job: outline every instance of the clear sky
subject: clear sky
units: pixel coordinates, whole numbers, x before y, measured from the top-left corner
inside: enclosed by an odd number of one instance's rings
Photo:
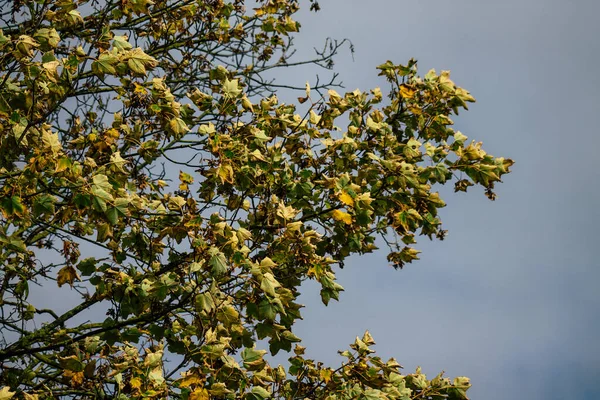
[[[519,0],[495,1],[478,0],[376,1],[321,0],[321,13],[303,13],[297,47],[308,52],[326,37],[351,39],[355,47],[354,62],[348,52],[341,54],[335,67],[348,90],[386,85],[373,68],[389,59],[400,64],[413,57],[419,60],[420,71],[450,69],[455,83],[469,90],[479,101],[455,119],[457,128],[472,139],[481,140],[489,153],[515,159],[513,171],[497,189],[498,199],[490,203],[480,190],[459,194],[443,191],[447,206],[441,215],[449,234],[444,243],[421,239],[422,260],[396,272],[385,261],[386,252],[352,259],[338,275],[346,290],[339,303],[322,307],[316,288],[308,286],[302,300],[307,307],[297,331],[312,356],[336,365],[340,360],[335,354],[368,328],[377,342],[376,350],[383,356],[395,356],[408,372],[420,364],[429,375],[444,369],[450,376],[465,375],[472,378],[471,398],[491,400],[520,399],[539,400],[597,399],[600,379],[600,271],[594,247],[598,245],[600,189],[598,116],[599,109],[600,1]],[[297,70],[285,77],[301,85],[312,75]]]

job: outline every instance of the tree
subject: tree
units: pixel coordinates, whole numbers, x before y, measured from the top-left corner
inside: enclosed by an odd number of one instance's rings
[[[446,205],[433,186],[452,182],[457,192],[478,184],[492,200],[494,184],[509,170],[512,160],[493,157],[452,127],[451,117],[475,98],[452,82],[447,71],[418,76],[414,59],[402,66],[388,61],[376,68],[390,86],[386,100],[380,89],[337,94],[338,77],[301,88],[298,104],[284,104],[277,99],[277,91],[299,89],[269,78],[271,70],[313,64],[331,70],[334,56],[345,42],[330,40],[311,60],[295,61],[291,39],[301,26],[293,18],[301,3],[293,0],[268,0],[246,8],[243,0],[80,0],[1,0],[0,63],[0,299],[2,334],[0,345],[0,399],[99,398],[185,398],[466,399],[467,377],[427,379],[420,371],[405,375],[395,360],[384,361],[372,354],[373,340],[368,332],[340,354],[346,360],[337,370],[306,358],[292,327],[300,317],[299,287],[307,278],[320,282],[322,302],[337,300],[342,289],[333,274],[349,255],[373,252],[381,242],[389,248],[388,260],[397,268],[418,258],[414,235],[443,239],[445,234],[437,210]],[[78,301],[63,309],[48,308],[37,293],[40,287]],[[288,369],[268,365],[260,340],[274,353],[292,352]],[[310,8],[318,12],[318,2],[311,0]]]

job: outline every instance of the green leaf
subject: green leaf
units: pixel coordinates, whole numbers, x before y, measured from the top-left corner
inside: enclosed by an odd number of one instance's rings
[[[246,395],[246,398],[250,400],[263,400],[271,397],[271,393],[262,387],[258,386],[256,386],[252,388],[251,392]]]
[[[77,268],[81,272],[83,276],[89,276],[96,272],[96,267],[97,261],[95,258],[91,257],[83,260],[78,263]]]
[[[244,363],[244,367],[250,369],[255,368],[264,364],[263,356],[267,353],[266,350],[257,350],[254,348],[245,348],[241,354],[242,359]]]
[[[215,303],[213,299],[213,296],[209,293],[201,293],[196,296],[195,301],[196,309],[201,312],[208,313],[212,311],[215,307]]]
[[[105,74],[113,75],[117,73],[115,67],[119,59],[114,55],[108,52],[100,54],[97,60],[93,62],[91,66],[94,73],[101,76]]]
[[[132,49],[132,45],[128,42],[128,40],[127,36],[115,36],[113,40],[113,47],[119,51],[126,51]]]
[[[83,371],[84,367],[83,363],[81,362],[77,356],[73,355],[72,356],[64,357],[59,357],[59,362],[61,367],[66,370],[75,372],[79,372]]]
[[[1,202],[2,212],[4,216],[8,218],[10,216],[14,215],[21,216],[24,211],[24,207],[19,196],[12,196],[3,198]]]
[[[114,206],[106,209],[105,214],[112,225],[117,225],[118,219],[123,217],[128,216],[129,212],[128,210],[129,200],[125,198],[119,198],[114,201]]]
[[[209,265],[212,267],[211,272],[213,276],[220,276],[226,273],[228,269],[227,264],[227,260],[224,254],[216,248],[213,247],[209,249],[208,254],[211,256],[209,260]]]
[[[34,33],[34,38],[39,42],[42,48],[49,49],[55,49],[60,41],[60,37],[56,29],[52,28],[41,28]]]

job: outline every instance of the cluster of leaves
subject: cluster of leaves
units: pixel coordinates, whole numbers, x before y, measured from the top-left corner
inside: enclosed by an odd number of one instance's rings
[[[35,1],[3,2],[0,35],[0,302],[3,335],[0,345],[0,398],[207,398],[465,399],[468,379],[427,378],[420,372],[403,376],[396,361],[384,362],[371,354],[372,338],[367,334],[341,355],[347,359],[336,371],[306,358],[292,327],[300,317],[299,287],[306,278],[318,281],[325,305],[344,289],[336,282],[334,270],[347,256],[375,251],[377,237],[389,244],[389,261],[398,268],[418,258],[414,235],[444,238],[438,209],[446,205],[432,186],[453,181],[457,192],[479,184],[492,200],[494,184],[509,170],[512,160],[493,157],[452,127],[450,116],[475,99],[451,81],[447,72],[419,77],[413,59],[405,66],[387,62],[377,68],[389,83],[389,102],[379,89],[338,94],[335,80],[305,88],[298,105],[280,103],[275,92],[286,87],[266,78],[270,69],[315,64],[328,68],[341,43],[332,41],[311,60],[295,61],[289,58],[299,2],[287,0],[260,1],[249,11],[242,2],[179,0]],[[81,301],[62,312],[42,306],[32,290],[33,285],[55,286],[55,290],[81,293]],[[272,354],[294,350],[288,370],[268,365],[257,341],[265,339]],[[93,257],[80,257],[86,245]]]

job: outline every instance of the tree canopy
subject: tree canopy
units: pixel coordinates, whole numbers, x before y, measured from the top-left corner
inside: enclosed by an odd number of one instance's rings
[[[328,39],[312,59],[296,60],[292,40],[301,27],[294,18],[302,2],[291,0],[245,1],[204,0],[0,0],[0,366],[0,400],[65,398],[288,399],[467,399],[468,377],[427,379],[420,370],[405,374],[395,359],[382,360],[370,349],[375,342],[368,332],[340,353],[344,360],[338,368],[307,359],[292,326],[301,317],[300,286],[306,279],[320,283],[322,301],[338,300],[342,288],[334,274],[348,256],[374,252],[378,246],[387,247],[389,262],[398,269],[418,258],[415,236],[444,239],[445,232],[437,211],[446,204],[435,190],[436,184],[453,184],[456,192],[477,185],[493,200],[494,188],[513,161],[494,157],[452,127],[452,116],[475,100],[468,91],[454,84],[448,71],[430,71],[420,78],[414,59],[403,65],[386,62],[377,68],[388,89],[339,93],[340,83],[333,70],[334,56],[347,42]],[[277,68],[302,68],[307,65],[321,66],[327,79],[312,78],[302,87],[272,79]],[[272,353],[291,352],[288,367],[269,365],[264,346]],[[281,91],[299,91],[297,104],[285,104],[276,96]],[[58,307],[40,293],[64,299]],[[313,0],[305,5],[316,12],[320,5]]]

